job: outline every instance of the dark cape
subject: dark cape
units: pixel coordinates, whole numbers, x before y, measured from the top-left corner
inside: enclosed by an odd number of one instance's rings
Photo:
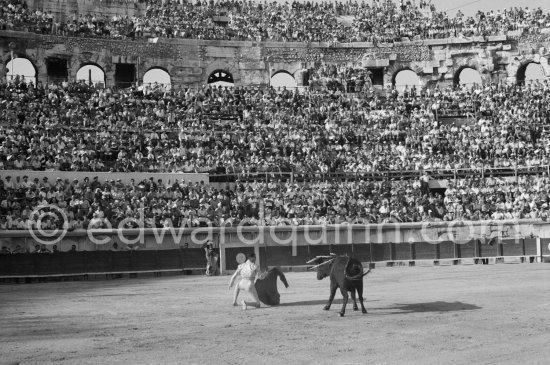
[[[256,280],[255,285],[256,290],[259,298],[262,303],[272,306],[280,304],[280,295],[277,288],[277,278],[279,277],[287,289],[289,285],[282,271],[279,267],[274,267],[276,268],[269,269],[267,275],[262,279]]]

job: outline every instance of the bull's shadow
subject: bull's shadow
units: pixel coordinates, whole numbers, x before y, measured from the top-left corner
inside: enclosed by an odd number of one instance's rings
[[[437,301],[433,302],[415,303],[397,304],[387,307],[380,307],[376,308],[367,306],[367,311],[381,311],[383,315],[387,315],[413,313],[434,312],[445,312],[468,311],[481,309],[483,308],[476,305],[460,302],[452,302]],[[315,305],[324,306],[328,300],[312,300],[310,301],[304,301],[285,303],[281,303],[280,306],[306,306]],[[342,298],[333,300],[333,306],[343,304]],[[365,300],[364,303],[375,302],[378,300]],[[347,305],[352,305],[353,303],[350,298]]]
[[[390,307],[376,308],[370,308],[375,311],[391,311],[383,314],[386,315],[412,313],[435,312],[445,312],[468,311],[482,309],[482,307],[468,303],[458,302],[460,301],[452,302],[437,301],[433,302],[416,303],[396,304]]]
[[[327,302],[326,298],[322,300],[300,301],[296,302],[282,303],[278,306],[308,306],[317,305],[324,306]],[[338,299],[334,299],[332,303],[332,305],[339,305],[343,304],[343,300],[344,299],[340,298]],[[365,298],[364,303],[374,302],[379,300],[366,300]],[[353,300],[352,302],[351,297],[348,301],[348,305],[353,305]]]

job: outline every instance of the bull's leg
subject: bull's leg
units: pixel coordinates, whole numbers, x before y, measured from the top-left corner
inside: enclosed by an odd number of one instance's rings
[[[351,293],[351,298],[353,301],[353,310],[356,311],[358,310],[357,301],[356,302],[355,287],[352,291],[351,289],[350,295]]]
[[[336,292],[337,286],[338,285],[334,284],[331,283],[330,289],[330,293],[328,301],[324,308],[324,310],[329,310],[330,308]]]
[[[364,305],[363,292],[363,287],[362,282],[361,284],[357,286],[357,291],[360,303],[362,309],[362,313],[365,314],[367,313],[367,311]]]
[[[342,296],[343,296],[343,304],[340,313],[338,314],[342,317],[344,316],[346,307],[348,300],[348,293],[346,289],[344,288],[340,288]]]

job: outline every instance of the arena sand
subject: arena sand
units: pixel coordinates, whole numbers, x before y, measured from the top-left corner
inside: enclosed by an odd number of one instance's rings
[[[314,273],[288,273],[289,289],[279,284],[283,306],[246,310],[231,306],[231,292],[227,288],[229,277],[180,276],[161,278],[9,285],[0,285],[0,364],[311,364],[549,364],[550,357],[550,264],[467,266],[392,268],[375,269],[365,280],[368,315],[353,311],[350,304],[345,318],[337,316],[342,301],[339,292],[330,312],[321,310],[328,296],[329,280],[317,281]]]

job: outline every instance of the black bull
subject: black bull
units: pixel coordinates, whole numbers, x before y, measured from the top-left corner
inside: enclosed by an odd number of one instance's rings
[[[276,267],[269,270],[267,274],[264,278],[256,280],[255,285],[256,290],[259,298],[262,303],[272,306],[280,304],[280,295],[277,288],[277,277],[282,281],[286,288],[289,286],[285,276],[280,268]]]
[[[358,310],[355,293],[357,292],[362,310],[362,313],[367,313],[364,303],[363,294],[363,277],[369,273],[370,269],[364,273],[362,263],[356,259],[345,256],[322,256],[309,261],[308,263],[316,263],[317,275],[319,281],[330,275],[330,295],[327,303],[323,309],[329,311],[337,289],[339,288],[343,297],[343,304],[340,312],[340,316],[344,316],[346,307],[348,300],[348,292],[350,292],[353,303],[353,309]]]

